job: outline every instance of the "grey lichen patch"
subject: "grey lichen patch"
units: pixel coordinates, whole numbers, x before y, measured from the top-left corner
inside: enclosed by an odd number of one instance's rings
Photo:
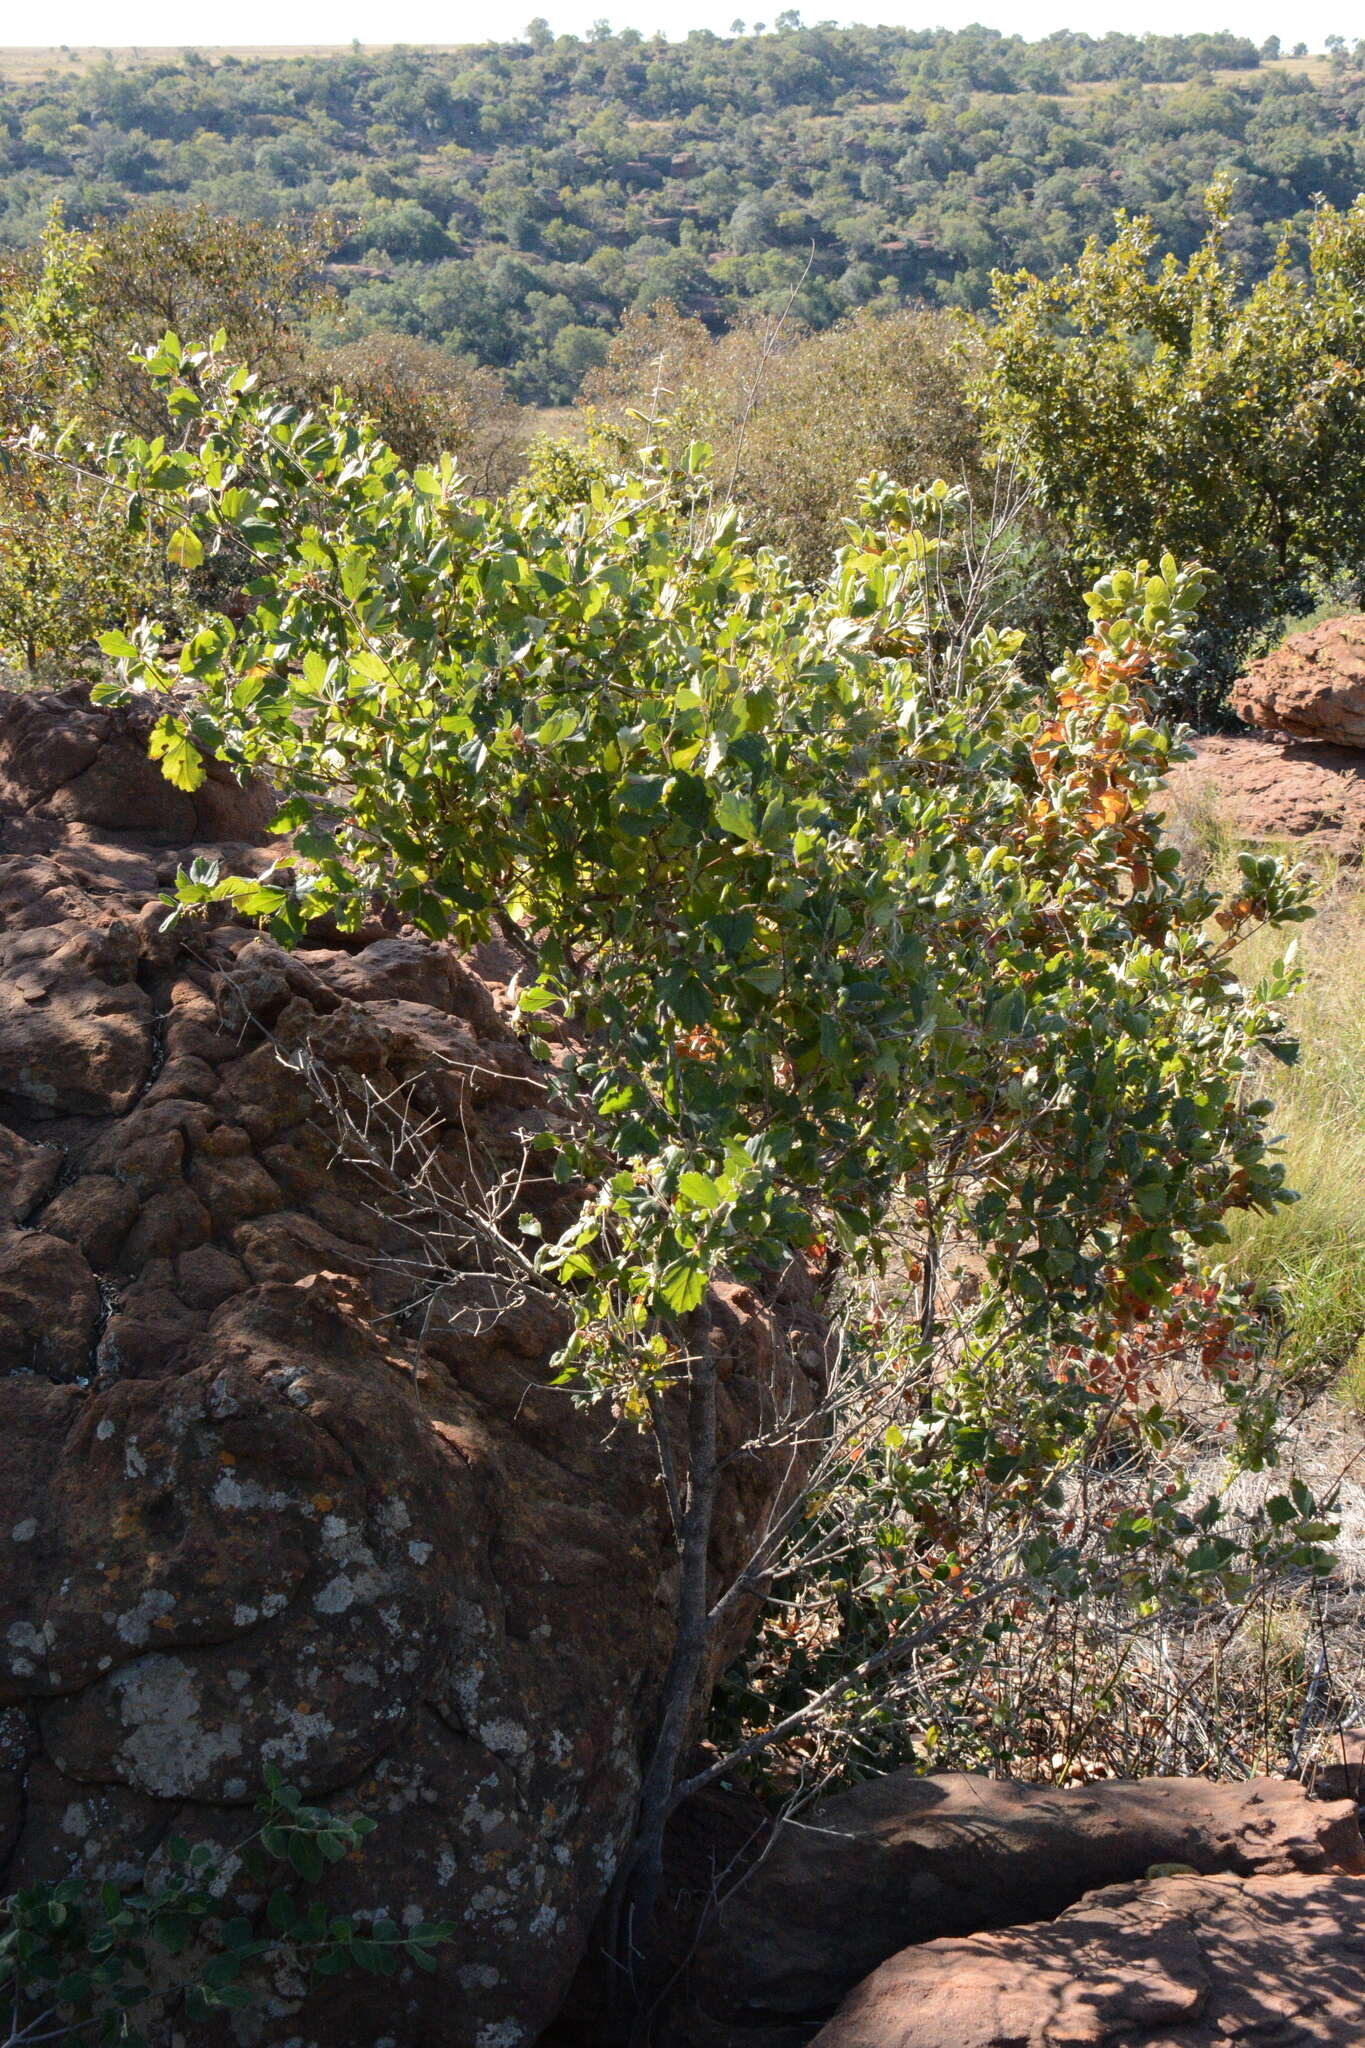
[[[509,1718],[498,1718],[481,1723],[478,1728],[479,1741],[494,1754],[509,1759],[519,1759],[525,1756],[530,1747],[530,1738],[525,1729]]]
[[[12,1674],[18,1677],[31,1677],[46,1664],[49,1653],[56,1641],[56,1633],[51,1621],[45,1621],[41,1628],[28,1621],[19,1621],[10,1625],[6,1632],[5,1641],[10,1654],[6,1661]]]
[[[267,1763],[286,1766],[298,1766],[305,1762],[314,1746],[324,1743],[335,1733],[334,1724],[322,1713],[295,1708],[286,1713],[281,1732],[261,1743],[261,1757]]]
[[[289,1496],[281,1490],[268,1490],[252,1478],[241,1479],[230,1469],[224,1469],[216,1481],[211,1497],[215,1505],[222,1509],[241,1510],[268,1509],[278,1511],[290,1505]]]
[[[517,2048],[528,2039],[527,2031],[516,2021],[509,2019],[482,2026],[476,2038],[476,2048]]]
[[[141,1647],[149,1640],[152,1628],[158,1621],[171,1616],[176,1603],[174,1596],[166,1590],[147,1589],[141,1595],[135,1607],[114,1617],[114,1626],[120,1640],[133,1647]]]
[[[500,1973],[488,1964],[475,1962],[462,1965],[457,1969],[457,1977],[462,1989],[468,1992],[494,1989],[501,1981]]]
[[[128,1732],[118,1751],[129,1783],[156,1796],[179,1798],[201,1795],[222,1761],[243,1755],[242,1730],[236,1723],[207,1727],[201,1718],[202,1707],[193,1673],[184,1660],[170,1655],[150,1654],[116,1671],[108,1681],[118,1698],[120,1720]]]
[[[356,1588],[345,1573],[338,1573],[315,1595],[313,1605],[318,1613],[332,1615],[344,1613],[353,1605],[356,1598]]]

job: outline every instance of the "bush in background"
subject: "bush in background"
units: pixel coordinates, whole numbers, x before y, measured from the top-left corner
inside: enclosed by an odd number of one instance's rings
[[[1345,211],[1322,205],[1311,227],[1306,270],[1285,242],[1270,274],[1244,294],[1240,266],[1228,251],[1229,189],[1217,183],[1208,193],[1209,227],[1187,263],[1158,253],[1152,223],[1120,214],[1118,236],[1107,246],[1092,238],[1079,262],[1044,280],[1025,272],[995,276],[989,371],[979,386],[989,433],[1035,487],[1042,508],[1058,521],[1081,568],[1159,544],[1212,572],[1199,668],[1178,701],[1186,712],[1211,714],[1256,641],[1277,619],[1304,607],[1315,577],[1357,572],[1365,556],[1365,197]]]

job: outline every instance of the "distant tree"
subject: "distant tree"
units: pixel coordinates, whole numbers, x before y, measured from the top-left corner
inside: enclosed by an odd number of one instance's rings
[[[365,413],[408,468],[435,460],[449,451],[476,489],[504,490],[519,471],[524,434],[521,409],[510,401],[496,372],[434,345],[405,335],[377,333],[308,357],[292,382],[296,389],[324,400],[337,388],[352,405]]]
[[[662,293],[697,307],[714,329],[784,305],[803,271],[798,309],[810,325],[829,326],[869,295],[863,264],[902,298],[978,310],[989,304],[991,270],[1022,265],[1043,276],[1074,260],[1119,204],[1151,215],[1162,246],[1187,253],[1203,231],[1198,197],[1217,162],[1236,178],[1234,241],[1250,278],[1268,271],[1283,227],[1306,232],[1315,194],[1343,206],[1365,187],[1365,79],[1343,47],[1328,81],[1263,64],[1255,42],[1229,34],[1024,38],[985,33],[809,26],[794,34],[785,8],[780,35],[754,27],[645,40],[630,31],[555,36],[532,20],[519,40],[453,52],[380,50],[282,62],[265,58],[63,67],[36,87],[0,79],[0,246],[31,244],[58,192],[73,223],[102,227],[145,198],[248,221],[325,207],[360,221],[339,275],[361,306],[396,286],[380,322],[496,364],[520,395],[541,403],[571,395],[530,295],[562,302],[561,324],[599,328]],[[495,298],[490,321],[443,321],[433,273],[455,261],[472,274],[466,298]],[[483,284],[509,245],[527,260],[517,289],[486,294]],[[1116,83],[1118,92],[1069,93],[1071,84]]]
[[[152,206],[131,211],[122,221],[100,224],[80,238],[89,258],[86,277],[88,363],[82,377],[87,403],[107,423],[157,430],[156,394],[129,353],[159,332],[224,329],[233,347],[269,383],[280,383],[297,360],[299,330],[330,303],[323,268],[342,231],[327,215],[306,223],[270,224],[213,216],[205,209]]]
[[[728,229],[728,240],[731,248],[739,255],[757,253],[770,245],[777,231],[779,211],[768,194],[753,194],[740,202],[731,217]]]
[[[964,486],[980,505],[992,488],[975,417],[964,392],[968,374],[983,358],[973,332],[947,314],[916,307],[862,313],[819,335],[776,319],[754,322],[714,340],[702,324],[663,301],[646,314],[629,315],[612,338],[604,365],[586,377],[583,396],[609,419],[628,427],[629,413],[670,421],[677,440],[698,433],[715,447],[717,476],[744,504],[753,533],[789,553],[801,573],[814,573],[837,545],[860,478],[879,469],[915,485],[941,478]]]
[[[414,199],[404,198],[393,201],[382,201],[368,211],[363,233],[372,247],[392,257],[409,260],[428,260],[453,253],[451,240],[440,220],[427,208]]]
[[[584,374],[604,361],[608,350],[608,337],[602,330],[571,322],[557,330],[551,344],[551,357],[564,374],[571,392],[577,389]]]

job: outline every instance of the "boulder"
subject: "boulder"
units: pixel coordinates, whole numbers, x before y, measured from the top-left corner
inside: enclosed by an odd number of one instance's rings
[[[1286,639],[1279,648],[1253,663],[1233,687],[1230,705],[1246,723],[1299,738],[1325,741],[1352,748],[1365,748],[1365,614],[1332,619]]]
[[[669,1639],[676,1561],[654,1459],[645,1441],[549,1382],[564,1315],[552,1296],[481,1279],[462,1225],[490,1182],[553,1125],[540,1070],[501,1017],[498,989],[450,950],[396,929],[319,942],[292,955],[227,920],[167,931],[158,898],[190,844],[241,833],[226,859],[251,865],[275,850],[244,844],[270,806],[224,777],[187,800],[146,770],[145,724],[67,693],[0,701],[0,1643],[0,1888],[66,1874],[133,1876],[170,1832],[232,1844],[248,1833],[264,1767],[379,1824],[362,1853],[327,1874],[332,1909],[454,1923],[434,1974],[282,1984],[264,2020],[236,2019],[234,2039],[309,2048],[517,2048],[542,2033],[579,1961],[628,1831]],[[775,1399],[805,1413],[824,1355],[817,1307],[792,1277],[768,1299],[734,1286],[710,1297],[727,1445],[743,1442]],[[717,1522],[716,1567],[731,1571],[784,1478],[778,1459],[739,1459]],[[432,1202],[406,1180],[404,1127],[385,1102],[425,1124],[450,1235],[444,1264],[431,1268]],[[547,1233],[565,1221],[565,1195],[538,1151],[516,1199]],[[366,1129],[343,1143],[342,1107]]]
[[[1346,746],[1274,737],[1269,734],[1216,734],[1196,740],[1194,759],[1176,765],[1167,780],[1167,800],[1156,799],[1160,808],[1176,815],[1178,833],[1205,811],[1241,840],[1266,843],[1307,842],[1354,866],[1365,843],[1365,752]]]
[[[758,1864],[703,1925],[683,1990],[673,2003],[666,2040],[684,2048],[775,2048],[802,2042],[868,1972],[905,1946],[1056,1915],[1099,1886],[1142,1876],[1154,1865],[1180,1864],[1202,1873],[1365,1872],[1365,1854],[1353,1801],[1317,1802],[1298,1784],[1280,1780],[1227,1783],[1159,1779],[1062,1788],[999,1782],[973,1775],[920,1776],[902,1770],[818,1802],[776,1830]]]
[[[1166,1876],[1095,1892],[1051,1923],[908,1948],[882,1965],[857,1988],[815,2038],[817,2048],[1115,2048],[1229,2048],[1229,2044],[1281,2043],[1293,2048],[1358,2048],[1365,2005],[1365,1877],[1296,1875],[1267,1876]]]
[[[261,836],[275,808],[263,784],[241,785],[224,765],[210,760],[204,784],[192,794],[174,788],[149,756],[146,744],[156,713],[138,705],[116,711],[92,705],[88,686],[78,684],[60,692],[0,693],[0,806],[14,816],[136,834],[143,842],[184,846],[194,841],[235,842]]]

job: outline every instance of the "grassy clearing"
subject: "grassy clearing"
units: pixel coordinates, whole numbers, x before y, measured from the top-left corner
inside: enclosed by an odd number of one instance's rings
[[[1343,1395],[1365,1411],[1365,1047],[1365,882],[1359,874],[1323,871],[1319,915],[1298,932],[1297,956],[1303,984],[1287,1008],[1300,1051],[1293,1067],[1269,1061],[1258,1083],[1277,1108],[1271,1125],[1281,1139],[1288,1182],[1298,1201],[1269,1215],[1241,1211],[1230,1218],[1229,1264],[1253,1285],[1270,1318],[1282,1367],[1291,1374],[1320,1376],[1341,1371]],[[1209,815],[1182,820],[1175,830],[1189,858],[1201,859],[1213,874],[1233,868],[1236,847],[1215,818]],[[1238,966],[1248,983],[1259,979],[1283,950],[1282,935],[1264,934],[1246,948]]]

